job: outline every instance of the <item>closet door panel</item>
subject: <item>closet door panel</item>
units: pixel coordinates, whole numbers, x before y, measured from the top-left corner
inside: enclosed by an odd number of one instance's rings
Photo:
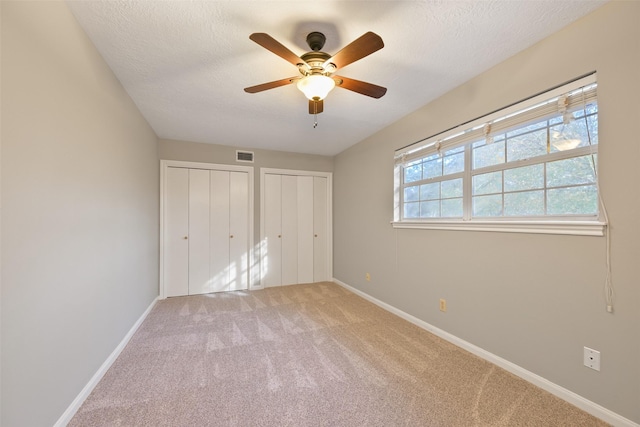
[[[327,224],[329,212],[328,211],[328,180],[324,177],[313,177],[313,226],[314,230],[313,257],[313,281],[317,282],[331,280],[328,276],[328,228]]]
[[[239,290],[248,289],[249,283],[249,242],[249,188],[248,173],[240,172],[230,172],[230,192],[229,249],[229,290]]]
[[[230,180],[229,172],[212,170],[210,174],[210,286],[211,292],[218,292],[228,290],[229,284],[229,267],[230,263],[229,250],[230,198]]]
[[[189,176],[189,287],[189,295],[206,293],[210,292],[209,273],[209,257],[210,245],[209,236],[210,232],[209,225],[209,205],[210,201],[209,180],[209,170],[189,169]]]
[[[265,224],[264,237],[265,241],[261,242],[262,248],[262,256],[264,257],[265,271],[261,271],[262,277],[262,281],[265,287],[280,286],[282,282],[282,231],[281,227],[282,213],[282,176],[273,174],[265,174],[264,179],[264,224]]]
[[[183,295],[188,294],[189,259],[188,254],[189,244],[188,237],[189,231],[188,224],[189,182],[188,169],[168,167],[166,171],[165,184],[166,182],[164,205],[165,203],[164,219],[165,223],[163,249],[164,249],[163,270],[164,290],[167,297]]]
[[[297,268],[298,278],[297,283],[310,283],[314,282],[314,177],[310,176],[299,176],[297,179],[297,235],[298,246],[297,251],[298,261]]]
[[[282,285],[298,284],[298,207],[297,176],[282,175],[282,212],[281,216],[282,238]]]

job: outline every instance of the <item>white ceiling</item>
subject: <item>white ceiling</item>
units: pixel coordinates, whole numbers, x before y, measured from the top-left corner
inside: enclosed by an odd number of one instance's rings
[[[438,0],[410,1],[234,1],[204,1],[94,0],[68,2],[74,15],[160,138],[325,155],[335,155],[491,67],[544,38],[602,5],[607,0],[492,0],[470,1]],[[298,75],[296,67],[251,41],[248,36],[254,32],[266,32],[299,56],[310,50],[304,38],[311,31],[322,31],[328,38],[323,50],[331,55],[369,30],[383,37],[385,48],[340,70],[338,74],[388,87],[387,95],[377,100],[338,87],[327,96],[315,130],[305,97],[293,84],[255,94],[245,93],[242,88]]]

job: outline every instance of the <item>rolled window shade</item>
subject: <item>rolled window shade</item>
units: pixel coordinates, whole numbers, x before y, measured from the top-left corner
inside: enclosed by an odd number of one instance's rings
[[[432,154],[438,151],[442,152],[465,144],[487,138],[485,125],[490,124],[490,135],[496,135],[562,114],[561,109],[568,113],[583,109],[587,105],[597,102],[597,86],[594,74],[588,76],[558,88],[551,90],[529,99],[479,118],[447,131],[398,150],[395,155],[395,163],[400,164],[412,161]],[[566,101],[562,109],[558,103],[559,96],[566,96]],[[439,142],[439,149],[435,148],[437,142]]]

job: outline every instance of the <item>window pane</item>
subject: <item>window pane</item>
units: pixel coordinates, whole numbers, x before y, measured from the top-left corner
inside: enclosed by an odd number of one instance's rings
[[[422,179],[422,163],[410,165],[404,168],[404,183],[408,183],[420,180]]]
[[[444,154],[445,156],[454,154],[464,152],[464,146],[460,146],[447,150]]]
[[[440,203],[439,199],[434,201],[428,201],[420,203],[420,217],[424,218],[439,217],[440,215]]]
[[[547,125],[546,121],[543,121],[535,123],[529,125],[518,128],[509,132],[507,132],[507,137],[509,138],[529,132],[541,129],[541,128],[545,128]]]
[[[431,200],[440,198],[440,183],[436,182],[437,183],[425,184],[420,186],[420,200]]]
[[[404,206],[404,218],[418,218],[419,216],[419,203],[415,202],[411,202],[413,203],[405,203]]]
[[[507,139],[507,162],[518,160],[528,159],[547,154],[546,142],[547,136],[546,128],[541,130]]]
[[[598,214],[598,205],[597,190],[595,185],[555,189],[547,190],[547,214],[552,215],[579,214],[592,215]]]
[[[478,169],[484,167],[505,163],[504,141],[499,142],[495,140],[493,144],[477,146],[473,151],[473,169]]]
[[[550,144],[551,152],[564,151],[574,149],[578,147],[588,146],[590,136],[587,130],[587,123],[585,117],[574,120],[567,124],[560,124],[550,128]]]
[[[597,103],[592,103],[587,105],[586,105],[584,109],[585,109],[587,114],[593,114],[598,112],[598,110]]]
[[[464,169],[464,152],[460,152],[452,155],[447,155],[443,158],[444,174],[445,175],[462,172]]]
[[[530,166],[511,169],[504,171],[504,191],[508,192],[544,188],[544,164],[539,164]]]
[[[423,175],[425,179],[435,177],[442,176],[442,158],[438,157],[423,164]]]
[[[502,172],[500,171],[485,174],[477,175],[473,177],[473,194],[476,195],[496,193],[502,192]]]
[[[598,119],[597,115],[593,116],[588,116],[587,119],[587,124],[589,135],[592,145],[598,144]]]
[[[404,192],[404,200],[405,202],[418,201],[419,199],[419,187],[417,186],[412,186],[410,187],[405,187]]]
[[[444,181],[441,184],[442,191],[441,189],[443,199],[447,198],[462,197],[463,189],[463,184],[462,178],[452,180]]]
[[[547,163],[547,187],[554,187],[595,183],[595,177],[594,164],[590,155],[581,157],[573,158]]]
[[[442,200],[442,217],[462,217],[463,213],[463,207],[462,198],[455,199],[450,199]]]
[[[539,190],[537,191],[533,191],[513,193],[508,193],[504,195],[504,212],[505,216],[533,216],[544,215],[544,190]]]
[[[483,196],[479,196],[473,197],[473,215],[479,217],[502,216],[502,194],[497,195]]]
[[[549,120],[549,124],[552,125],[564,122],[562,116],[558,116],[550,119]]]

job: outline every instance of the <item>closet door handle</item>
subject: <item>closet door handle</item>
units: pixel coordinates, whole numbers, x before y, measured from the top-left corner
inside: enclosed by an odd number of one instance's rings
[[[318,237],[318,234],[315,234],[314,237]]]
[[[278,238],[281,238],[281,235],[278,235]]]
[[[183,239],[186,240],[188,239],[188,236],[184,236]]]
[[[230,234],[230,238],[233,238],[235,236],[231,235]]]

